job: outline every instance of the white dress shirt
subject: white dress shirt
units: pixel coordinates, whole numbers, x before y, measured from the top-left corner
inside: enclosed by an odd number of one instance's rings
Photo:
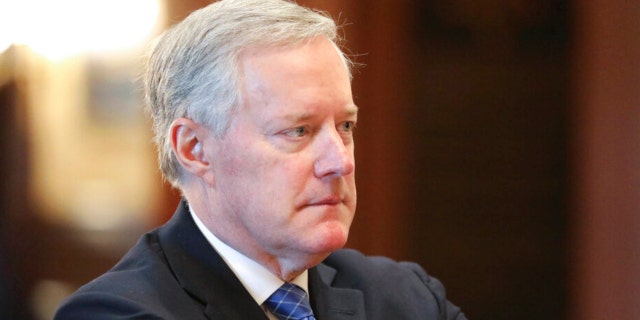
[[[277,290],[284,282],[260,264],[244,255],[226,244],[219,239],[207,228],[190,207],[190,213],[198,228],[213,247],[235,274],[240,281],[256,302],[265,312],[270,320],[278,320],[274,315],[269,312],[263,304],[271,294]],[[290,282],[299,286],[308,293],[308,273],[306,270],[301,274]]]

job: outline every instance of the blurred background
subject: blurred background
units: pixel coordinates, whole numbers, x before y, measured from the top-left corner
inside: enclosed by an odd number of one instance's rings
[[[416,261],[445,283],[449,298],[464,309],[471,320],[524,319],[640,319],[640,145],[640,3],[624,0],[571,1],[567,0],[299,0],[301,4],[327,11],[342,24],[348,50],[364,66],[355,74],[354,95],[361,112],[356,135],[359,203],[349,245],[370,254]],[[109,269],[142,233],[165,222],[173,212],[180,197],[163,182],[156,165],[148,121],[144,117],[138,76],[146,47],[159,32],[210,1],[196,0],[0,1],[0,303],[0,319],[50,319],[59,302],[79,286]]]

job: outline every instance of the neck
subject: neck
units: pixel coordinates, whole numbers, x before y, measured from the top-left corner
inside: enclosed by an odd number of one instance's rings
[[[218,240],[247,257],[261,265],[270,272],[285,282],[289,282],[297,277],[309,268],[318,264],[328,256],[328,254],[315,255],[303,254],[296,254],[287,256],[272,254],[258,242],[254,240],[244,228],[239,228],[229,227],[234,225],[232,221],[228,221],[224,215],[217,215],[216,212],[222,212],[207,204],[212,203],[206,196],[195,197],[187,191],[184,194],[191,209],[207,230],[213,234]]]

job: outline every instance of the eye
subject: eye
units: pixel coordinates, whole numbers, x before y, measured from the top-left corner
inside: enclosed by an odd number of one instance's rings
[[[342,123],[341,122],[340,127],[341,131],[348,132],[352,132],[355,128],[356,125],[354,121],[346,121]]]
[[[308,129],[306,127],[300,126],[302,127],[296,127],[285,131],[284,134],[290,137],[302,137],[308,133]]]

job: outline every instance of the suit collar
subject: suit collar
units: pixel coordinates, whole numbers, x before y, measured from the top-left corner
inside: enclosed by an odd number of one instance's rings
[[[346,288],[340,288],[332,286],[333,282],[337,272],[335,269],[323,264],[321,264],[309,270],[309,285],[312,307],[317,319],[346,320],[362,320],[366,319],[363,291]]]
[[[263,311],[256,303],[224,261],[210,245],[192,220],[185,201],[182,201],[174,215],[166,225],[160,229],[160,241],[170,267],[176,278],[186,292],[205,305],[205,314],[208,319],[267,319]]]
[[[170,267],[177,280],[188,293],[205,306],[204,313],[207,318],[212,320],[233,319],[267,319],[262,309],[253,299],[233,272],[208,242],[199,230],[192,219],[185,201],[182,201],[172,218],[159,231],[160,242]],[[309,286],[312,307],[318,319],[345,320],[365,320],[364,296],[361,291],[352,289],[332,287],[337,271],[323,263],[309,270]]]

